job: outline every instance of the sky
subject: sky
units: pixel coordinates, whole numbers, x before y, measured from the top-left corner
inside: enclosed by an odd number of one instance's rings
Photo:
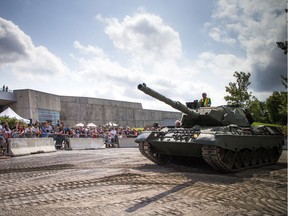
[[[66,96],[81,96],[141,103],[144,109],[176,111],[168,105],[149,96],[137,89],[138,84],[145,83],[148,87],[173,100],[183,103],[201,98],[202,92],[206,92],[212,101],[212,107],[227,104],[223,97],[229,94],[224,89],[231,82],[237,82],[233,75],[236,70],[251,74],[248,91],[263,102],[272,92],[285,90],[281,82],[281,75],[287,76],[287,58],[281,49],[277,48],[276,41],[287,41],[287,15],[285,11],[287,4],[286,0],[150,0],[0,0],[0,85],[7,85],[11,90],[22,89],[31,89]]]

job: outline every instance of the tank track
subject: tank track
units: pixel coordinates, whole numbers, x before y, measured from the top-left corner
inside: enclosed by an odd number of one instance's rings
[[[166,164],[166,160],[161,155],[157,153],[153,153],[153,152],[149,143],[147,142],[139,142],[139,149],[140,153],[148,159],[157,164],[162,165]]]
[[[264,166],[277,163],[282,152],[282,149],[275,148],[268,150],[262,149],[258,149],[253,151],[245,150],[240,151],[241,153],[222,149],[221,147],[215,146],[202,146],[202,157],[214,170],[226,173],[236,172],[257,167]],[[243,155],[246,154],[247,158]],[[246,151],[246,153],[243,152]]]
[[[223,149],[217,146],[202,146],[202,156],[206,163],[215,170],[219,172],[228,173],[236,172],[244,170],[277,163],[278,160],[282,153],[282,149],[274,148],[269,150],[259,149],[254,151],[244,150],[240,151],[241,153]],[[160,165],[164,165],[168,162],[165,157],[166,156],[156,153],[154,153],[151,146],[148,142],[140,142],[139,147],[140,153],[148,159],[155,163]]]

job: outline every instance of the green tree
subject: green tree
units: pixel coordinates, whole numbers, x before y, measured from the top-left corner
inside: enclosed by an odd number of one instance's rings
[[[286,41],[282,42],[276,42],[278,48],[282,49],[283,51],[284,49],[284,54],[287,55],[287,50],[288,42]]]
[[[11,118],[7,116],[3,116],[1,117],[0,118],[0,122],[5,123],[6,121],[9,125],[10,129],[13,129],[15,126],[17,121],[18,123],[19,121],[20,125],[28,125],[20,121],[15,118]]]
[[[284,49],[284,55],[287,55],[288,45],[288,41],[285,41],[281,42],[276,42],[278,48],[282,49],[283,51]],[[287,90],[287,75],[286,77],[282,75],[281,76],[281,81],[282,83],[285,87]],[[288,13],[288,9],[285,9],[285,12]]]
[[[255,96],[252,96],[252,99],[249,104],[249,109],[248,107],[249,112],[253,117],[254,121],[257,122],[267,123],[269,122],[268,113],[266,106],[266,103],[264,102],[259,101]]]
[[[287,75],[286,77],[282,75],[281,76],[281,82],[285,88],[286,90],[287,88]]]
[[[267,98],[266,103],[267,108],[269,115],[269,120],[272,122],[270,123],[275,123],[285,125],[287,124],[287,92],[284,91],[280,92],[275,91],[275,92],[271,93],[273,94]]]
[[[228,104],[235,105],[239,105],[242,107],[247,107],[249,106],[251,95],[252,97],[251,92],[248,92],[248,86],[252,83],[248,81],[251,75],[250,73],[240,72],[235,71],[233,75],[236,79],[236,82],[231,82],[230,81],[229,86],[225,86],[226,90],[230,95],[225,96],[224,98],[227,102]]]

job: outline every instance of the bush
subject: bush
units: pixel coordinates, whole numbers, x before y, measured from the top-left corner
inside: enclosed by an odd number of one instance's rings
[[[13,118],[11,118],[7,116],[2,116],[4,117],[0,117],[1,124],[6,123],[4,122],[8,122],[10,129],[16,128],[15,127],[15,126],[18,121],[20,125],[27,125],[27,124],[23,122],[18,120],[19,119]]]

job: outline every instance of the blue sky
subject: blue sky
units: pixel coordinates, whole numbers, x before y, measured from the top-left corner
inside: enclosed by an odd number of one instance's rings
[[[224,105],[225,88],[229,83],[236,81],[232,74],[236,71],[251,72],[249,91],[260,100],[264,100],[274,91],[281,91],[285,89],[281,83],[280,75],[287,75],[287,58],[274,42],[287,40],[287,19],[284,10],[287,6],[285,0],[221,0],[217,1],[207,0],[109,0],[0,0],[0,69],[1,85],[8,85],[10,89],[33,89],[59,95],[70,95],[139,102],[147,109],[172,110],[169,106],[152,98],[137,90],[137,84],[142,83],[168,97],[183,103],[199,98],[204,90],[212,100],[212,105]]]

